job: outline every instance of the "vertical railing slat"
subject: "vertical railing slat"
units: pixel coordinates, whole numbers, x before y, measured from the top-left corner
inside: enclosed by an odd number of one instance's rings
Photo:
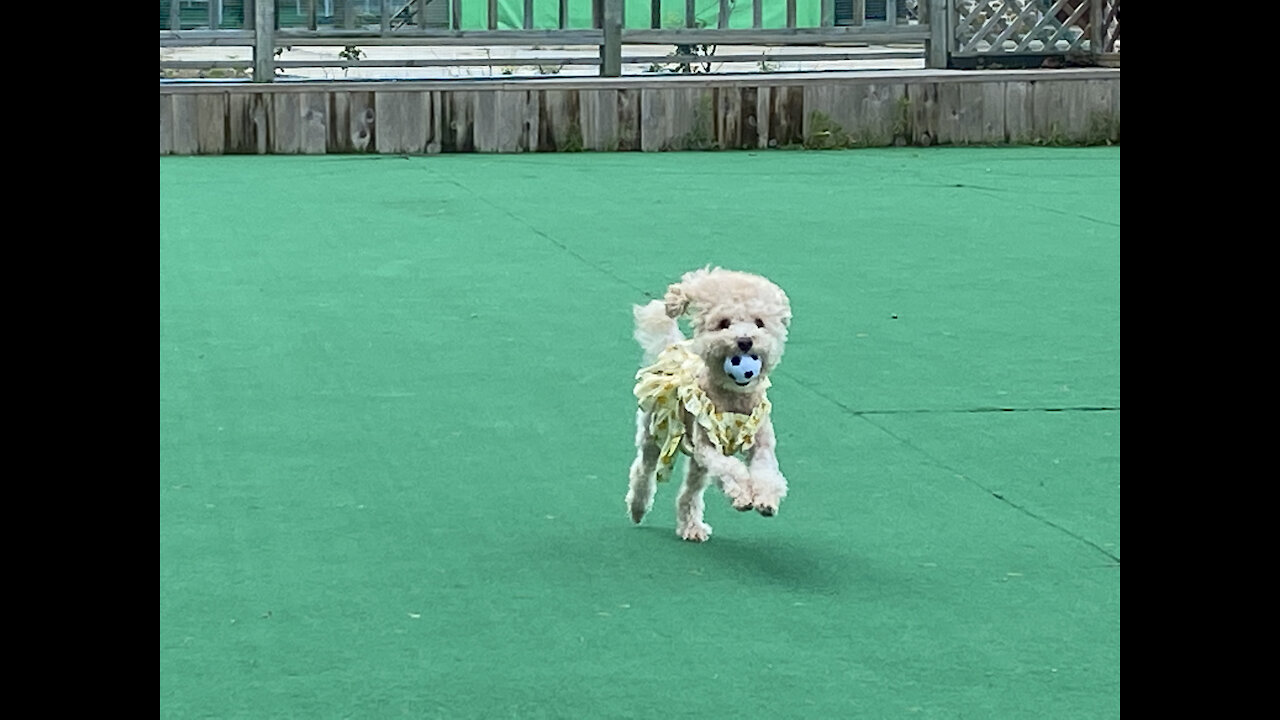
[[[796,28],[797,4],[797,0],[786,0],[786,28]]]
[[[729,17],[730,9],[729,0],[719,0],[719,7],[717,23],[717,28],[721,29],[725,29],[729,27]]]
[[[568,20],[568,0],[559,0],[559,29],[566,29]]]
[[[451,24],[451,29],[456,30],[461,30],[462,18],[462,9],[461,0],[452,0],[452,16],[450,20]]]
[[[651,0],[650,5],[650,29],[659,29],[662,27],[661,8],[661,0]]]
[[[180,4],[181,0],[170,0],[169,30],[176,32],[181,30],[181,11]]]
[[[487,7],[488,18],[487,21],[487,28],[490,30],[496,30],[498,26],[498,4],[497,0],[488,0]]]
[[[685,28],[692,28],[696,27],[696,19],[695,0],[686,0],[685,7]],[[794,2],[794,0],[789,0],[789,2]]]
[[[759,30],[762,26],[762,10],[763,0],[753,0],[753,4],[752,27]]]
[[[821,0],[821,27],[834,27],[834,0]]]
[[[533,28],[534,24],[534,13],[533,0],[524,0],[523,15],[523,28],[527,30]]]
[[[381,10],[381,20],[380,25],[382,34],[385,35],[390,31],[391,11],[391,2],[399,0],[380,0]]]
[[[318,26],[318,20],[317,3],[320,0],[308,0],[308,8],[307,12],[308,28],[313,31],[317,30]]]

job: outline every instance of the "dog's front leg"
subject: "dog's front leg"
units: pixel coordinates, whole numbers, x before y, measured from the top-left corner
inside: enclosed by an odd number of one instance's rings
[[[695,437],[694,461],[704,468],[708,474],[714,477],[717,484],[730,500],[734,508],[740,511],[752,510],[752,499],[751,476],[746,464],[734,456],[726,456],[708,439],[703,428],[698,428]]]
[[[753,502],[755,509],[763,515],[770,516],[775,514],[781,501],[787,492],[787,482],[779,469],[776,454],[776,438],[771,419],[766,419],[757,432],[752,449],[748,453],[750,480],[750,485],[753,491]]]

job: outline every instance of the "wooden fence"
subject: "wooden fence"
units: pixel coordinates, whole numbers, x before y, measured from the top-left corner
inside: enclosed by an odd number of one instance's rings
[[[260,153],[264,154],[498,152],[870,147],[874,146],[956,144],[1099,144],[1120,141],[1120,70],[1091,69],[975,71],[903,71],[895,73],[812,73],[626,78],[556,78],[498,81],[347,81],[232,85],[203,83],[162,86],[160,98],[160,154]]]
[[[1119,0],[822,0],[819,27],[798,27],[797,0],[786,0],[785,27],[762,27],[763,0],[752,0],[752,27],[729,27],[729,1],[720,0],[716,27],[696,27],[692,0],[684,0],[683,27],[661,28],[659,0],[649,0],[651,27],[621,27],[625,0],[592,0],[592,28],[569,28],[566,0],[559,1],[558,28],[534,28],[532,0],[522,0],[522,27],[498,29],[497,0],[487,0],[487,29],[466,29],[460,19],[461,0],[450,0],[446,27],[428,27],[410,13],[416,0],[369,0],[380,8],[379,22],[363,25],[348,13],[339,28],[320,28],[315,11],[317,0],[307,0],[305,27],[276,28],[276,0],[245,0],[244,27],[223,29],[210,2],[208,29],[187,29],[176,12],[161,35],[161,47],[253,45],[253,81],[160,83],[160,154],[528,152],[590,150],[656,150],[794,147],[818,148],[947,144],[1094,144],[1120,141],[1119,68],[958,71],[946,67],[977,60],[1081,58],[1092,64],[1119,53]],[[333,46],[525,46],[539,44],[598,46],[601,77],[458,80],[348,80],[276,82],[276,68],[297,66],[276,60],[276,49],[296,44]],[[703,45],[815,45],[902,42],[924,44],[929,68],[912,71],[669,75],[645,74],[619,78],[623,45],[677,45],[689,54],[659,57],[668,62],[706,60],[692,51]],[[340,61],[306,61],[306,65],[367,66],[369,62],[347,57]],[[527,58],[485,58],[489,65],[529,63]],[[418,63],[456,64],[457,58]]]

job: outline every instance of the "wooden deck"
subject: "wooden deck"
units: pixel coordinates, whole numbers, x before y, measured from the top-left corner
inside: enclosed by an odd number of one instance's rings
[[[256,154],[523,152],[721,149],[866,147],[900,145],[1097,144],[1120,141],[1120,70],[1114,67],[1081,69],[965,71],[927,70],[831,73],[769,73],[682,76],[572,77],[537,79],[276,82],[259,84],[233,81],[162,82],[160,86],[160,155],[245,153]]]

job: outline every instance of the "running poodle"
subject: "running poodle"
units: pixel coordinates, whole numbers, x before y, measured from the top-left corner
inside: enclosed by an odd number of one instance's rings
[[[632,521],[638,524],[652,507],[657,482],[667,481],[679,450],[690,457],[677,499],[677,534],[686,541],[707,541],[713,529],[703,521],[703,492],[713,479],[737,510],[774,516],[788,486],[777,465],[775,436],[766,391],[770,384],[769,375],[781,361],[791,317],[790,301],[781,289],[761,276],[716,268],[691,271],[668,288],[664,299],[633,307],[636,324],[634,336],[644,351],[644,365],[636,376],[635,394],[639,401],[636,442],[637,456],[631,467],[626,501]],[[686,340],[676,320],[688,314],[693,335]]]

